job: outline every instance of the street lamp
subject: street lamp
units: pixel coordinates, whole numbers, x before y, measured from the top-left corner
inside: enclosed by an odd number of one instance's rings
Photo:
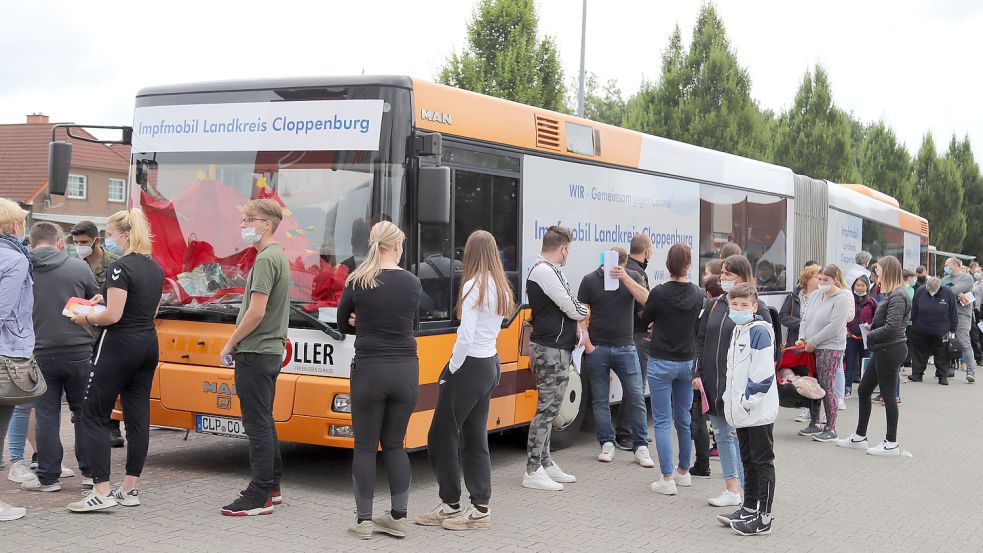
[[[579,82],[577,115],[584,118],[585,96],[585,82],[586,78],[585,67],[585,47],[586,27],[587,5],[587,0],[583,0],[582,30],[580,59]]]

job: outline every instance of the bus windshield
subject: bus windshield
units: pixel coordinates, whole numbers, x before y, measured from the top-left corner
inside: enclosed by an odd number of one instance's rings
[[[307,152],[215,152],[135,154],[133,161],[135,181],[133,203],[145,210],[153,232],[153,255],[167,275],[162,304],[195,309],[216,303],[240,303],[247,275],[257,252],[241,240],[241,205],[253,198],[268,198],[282,205],[285,216],[274,236],[288,256],[291,269],[291,298],[309,311],[337,306],[347,275],[367,256],[370,225],[383,218],[399,222],[402,217],[403,166],[376,162],[371,152],[315,151]]]

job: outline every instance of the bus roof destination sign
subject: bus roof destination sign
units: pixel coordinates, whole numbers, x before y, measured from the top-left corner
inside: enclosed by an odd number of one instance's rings
[[[333,100],[153,106],[136,108],[134,116],[132,147],[134,152],[252,151],[341,150],[376,151],[379,147],[383,100]]]

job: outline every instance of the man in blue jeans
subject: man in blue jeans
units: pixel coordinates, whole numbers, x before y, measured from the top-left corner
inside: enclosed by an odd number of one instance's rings
[[[48,222],[38,222],[33,225],[30,235],[34,273],[34,298],[33,319],[36,337],[34,354],[47,384],[47,392],[34,402],[37,421],[36,432],[38,467],[36,474],[21,483],[22,489],[44,492],[53,492],[61,489],[59,478],[62,474],[63,447],[60,436],[61,399],[63,392],[67,398],[75,427],[75,455],[84,477],[83,488],[87,483],[91,488],[91,474],[78,428],[85,387],[91,371],[90,359],[92,354],[93,335],[87,329],[74,323],[62,314],[64,306],[71,297],[92,298],[99,292],[96,281],[87,264],[64,253],[64,240],[58,227]]]
[[[627,252],[620,248],[614,248],[618,255],[618,266],[611,269],[611,276],[618,280],[619,286],[614,290],[605,290],[603,266],[585,276],[579,287],[578,300],[589,307],[592,315],[587,329],[589,338],[587,346],[586,369],[593,399],[592,404],[596,430],[601,449],[598,460],[602,462],[612,462],[615,454],[615,432],[612,422],[609,400],[610,392],[610,371],[614,372],[623,387],[622,409],[629,409],[629,418],[634,448],[634,461],[648,469],[655,466],[647,446],[647,418],[643,388],[643,378],[633,337],[635,301],[644,302],[648,296],[648,290],[640,283],[643,279],[639,273],[626,271]]]

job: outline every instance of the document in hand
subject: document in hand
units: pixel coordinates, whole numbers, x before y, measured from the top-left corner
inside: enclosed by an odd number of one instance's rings
[[[97,313],[105,311],[106,307],[86,299],[76,297],[72,297],[68,301],[63,309],[62,314],[67,317],[72,317],[76,315]]]
[[[964,295],[960,302],[962,306],[970,305],[970,304],[975,302],[976,298],[972,291],[967,291]]]
[[[868,335],[871,329],[869,324],[863,323],[859,325],[861,331],[861,335],[863,340],[864,349],[868,349],[867,341]]]

